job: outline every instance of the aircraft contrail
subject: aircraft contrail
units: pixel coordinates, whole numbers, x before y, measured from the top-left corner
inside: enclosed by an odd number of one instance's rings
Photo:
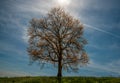
[[[82,24],[85,26],[98,31],[102,32],[115,37],[120,38],[120,36],[112,33],[99,28],[86,24]]]

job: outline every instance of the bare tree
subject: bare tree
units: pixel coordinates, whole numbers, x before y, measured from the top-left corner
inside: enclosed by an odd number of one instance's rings
[[[83,26],[80,22],[80,21],[76,19],[72,16],[67,13],[61,8],[54,8],[49,11],[47,15],[48,16],[41,18],[43,19],[32,19],[30,22],[30,26],[28,30],[29,42],[28,52],[33,61],[37,60],[39,61],[53,63],[51,64],[57,65],[58,69],[58,73],[57,76],[60,77],[62,76],[62,69],[69,70],[74,70],[74,71],[78,70],[79,66],[81,66],[87,64],[89,59],[84,49],[84,45],[88,43],[87,42],[83,37]]]

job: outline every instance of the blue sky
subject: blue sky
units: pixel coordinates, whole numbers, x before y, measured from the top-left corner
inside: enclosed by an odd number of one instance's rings
[[[29,65],[29,57],[26,51],[28,44],[27,42],[28,38],[26,34],[27,31],[26,31],[29,26],[29,21],[33,18],[40,18],[46,14],[51,8],[59,5],[65,8],[65,10],[75,17],[79,19],[84,25],[84,37],[88,40],[88,44],[85,47],[87,52],[90,59],[90,61],[88,65],[80,68],[79,72],[77,73],[68,73],[65,71],[63,71],[63,75],[66,76],[120,76],[120,8],[119,3],[120,5],[120,0],[68,0],[67,4],[60,4],[58,0],[0,0],[0,77],[9,76],[7,77],[16,76],[56,76],[57,72],[57,68],[55,68],[50,64],[46,64],[44,68],[42,69],[41,69],[39,64],[36,62],[31,65]]]

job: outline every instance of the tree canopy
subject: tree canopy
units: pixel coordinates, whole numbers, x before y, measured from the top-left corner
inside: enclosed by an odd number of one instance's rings
[[[47,62],[53,64],[58,67],[58,77],[61,77],[62,75],[62,69],[68,70],[74,70],[74,71],[78,70],[79,66],[80,66],[84,65],[88,63],[89,59],[86,52],[85,53],[84,45],[88,44],[87,43],[86,39],[83,36],[83,31],[84,27],[83,26],[78,19],[75,18],[68,13],[66,12],[61,8],[54,8],[50,10],[46,16],[40,19],[37,19],[33,18],[30,22],[30,26],[28,30],[29,42],[28,52],[33,61],[37,60],[43,62]]]

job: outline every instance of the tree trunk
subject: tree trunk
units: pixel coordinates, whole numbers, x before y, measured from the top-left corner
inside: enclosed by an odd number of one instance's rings
[[[60,55],[58,63],[58,74],[57,75],[58,79],[58,83],[61,83],[62,71],[62,55]]]
[[[62,71],[62,53],[61,44],[61,40],[59,36],[59,51],[58,64],[58,74],[57,75],[58,79],[58,83],[61,83]]]
[[[61,63],[62,59],[62,56],[60,55],[58,63],[58,72],[57,77],[60,77],[61,79],[62,75],[62,61]]]

